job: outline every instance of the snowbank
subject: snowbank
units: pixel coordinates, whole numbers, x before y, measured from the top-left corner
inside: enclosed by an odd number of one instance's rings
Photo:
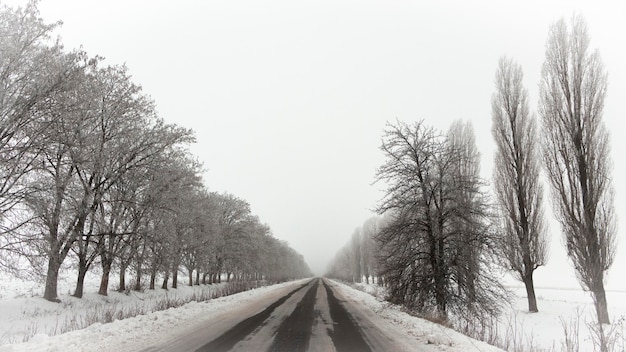
[[[402,311],[401,307],[388,303],[381,298],[382,290],[375,285],[368,285],[360,284],[358,290],[344,284],[335,281],[342,289],[344,293],[352,299],[370,308],[381,317],[386,320],[397,329],[403,330],[408,335],[414,337],[417,341],[427,345],[433,345],[435,351],[449,351],[468,352],[473,351],[490,352],[503,351],[498,348],[481,341],[476,340],[451,329],[435,323],[419,318],[412,316]],[[369,293],[378,294],[377,298]],[[361,289],[367,291],[362,293]]]

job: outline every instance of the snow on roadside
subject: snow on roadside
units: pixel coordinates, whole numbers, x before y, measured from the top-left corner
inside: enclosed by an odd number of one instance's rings
[[[440,351],[461,352],[479,351],[482,352],[501,352],[502,350],[484,342],[473,339],[456,331],[423,319],[412,316],[402,311],[400,307],[387,302],[382,299],[382,291],[374,285],[361,285],[356,289],[336,281],[332,281],[342,288],[342,292],[348,297],[368,307],[379,316],[387,321],[396,328],[403,330],[405,334],[412,336],[428,345],[436,346],[436,350]]]
[[[74,331],[51,337],[45,334],[37,334],[28,342],[0,346],[0,352],[39,351],[83,351],[87,352],[92,351],[114,350],[119,352],[126,351],[136,351],[144,349],[148,346],[171,340],[177,336],[191,325],[210,319],[221,312],[243,304],[258,295],[275,291],[295,283],[290,282],[259,288],[199,303],[192,302],[175,309],[169,309],[121,320],[117,320],[107,324],[96,323],[84,329]]]
[[[48,302],[41,298],[43,291],[42,285],[28,281],[21,281],[0,274],[0,352],[41,350],[58,351],[95,351],[106,350],[131,351],[144,348],[148,342],[166,341],[177,334],[178,329],[211,317],[241,304],[261,294],[282,288],[289,283],[261,288],[201,303],[189,303],[177,309],[170,309],[104,324],[97,323],[85,329],[52,336],[70,325],[92,313],[112,308],[123,310],[141,309],[167,295],[173,299],[204,290],[219,289],[218,285],[190,287],[181,282],[178,289],[166,291],[159,289],[127,294],[112,291],[108,297],[97,296],[98,275],[87,279],[86,296],[81,300],[68,295],[73,289],[73,279],[71,275],[60,281],[61,304]],[[502,335],[508,335],[507,329],[513,329],[512,333],[527,350],[549,351],[560,350],[564,335],[561,321],[571,322],[580,314],[580,331],[578,335],[581,350],[589,351],[593,350],[590,332],[585,322],[594,320],[595,311],[590,296],[580,290],[536,288],[540,313],[527,314],[524,288],[512,288],[517,295],[508,310],[504,312],[499,330]],[[356,284],[357,289],[338,283],[349,297],[369,307],[395,328],[441,351],[496,351],[500,350],[441,326],[406,314],[398,307],[383,301],[385,290],[376,285]],[[626,345],[625,319],[626,315],[626,291],[607,291],[609,311],[617,333],[619,346]],[[33,336],[29,343],[21,343],[23,336]]]
[[[593,351],[598,349],[593,342],[594,338],[588,324],[596,321],[595,310],[591,296],[580,289],[570,288],[550,288],[536,287],[539,313],[528,313],[525,287],[511,285],[510,289],[514,295],[512,301],[506,305],[497,327],[497,331],[501,340],[509,346],[528,351],[561,351],[565,342],[564,324],[571,328],[576,325],[578,330],[574,337],[577,341],[580,351]],[[609,313],[613,324],[605,327],[605,333],[610,334],[620,351],[626,349],[626,291],[608,290],[606,293],[609,306]],[[368,293],[380,301],[384,301],[385,289],[377,285],[358,283],[350,284],[358,290]]]
[[[0,352],[39,351],[100,351],[104,350],[129,351],[141,350],[151,345],[156,345],[172,340],[191,326],[212,318],[227,310],[242,305],[260,295],[273,292],[293,283],[285,283],[264,287],[200,303],[192,302],[175,309],[169,309],[105,324],[96,323],[84,329],[53,336],[43,333],[38,333],[28,342],[0,346]],[[388,322],[390,326],[411,338],[422,342],[434,351],[502,351],[494,347],[472,339],[436,324],[413,317],[403,312],[398,308],[372,296],[339,283],[347,296],[367,306]],[[47,302],[39,297],[25,297],[21,296],[16,300],[26,300],[33,310],[42,313],[62,305]],[[42,316],[32,318],[42,323]],[[67,301],[72,299],[68,297],[62,298]],[[15,301],[6,299],[1,302]],[[120,305],[129,304],[124,301]],[[102,296],[95,299],[104,299]]]
[[[177,289],[166,290],[159,288],[152,290],[117,292],[110,288],[108,296],[102,296],[96,293],[99,286],[99,275],[90,272],[86,278],[84,296],[80,299],[69,295],[75,289],[71,270],[63,272],[59,281],[60,304],[43,300],[43,284],[27,280],[23,280],[0,273],[0,344],[27,342],[31,337],[53,336],[68,332],[85,328],[97,322],[105,323],[182,305],[191,301],[202,301],[226,294],[229,288],[227,284],[188,286],[180,281]]]

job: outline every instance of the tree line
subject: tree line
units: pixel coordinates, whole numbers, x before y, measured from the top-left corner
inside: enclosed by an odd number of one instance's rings
[[[530,312],[538,312],[533,280],[533,271],[547,263],[548,238],[543,201],[543,174],[551,190],[552,207],[560,225],[566,249],[582,288],[591,293],[596,309],[598,324],[609,324],[609,318],[604,287],[604,277],[614,258],[616,229],[610,171],[609,136],[602,119],[607,83],[607,74],[597,51],[592,51],[586,23],[580,16],[574,16],[569,25],[563,18],[550,26],[541,78],[538,111],[541,129],[530,109],[521,66],[510,58],[502,57],[495,74],[495,91],[492,97],[492,133],[496,147],[492,185],[479,177],[479,159],[474,132],[470,124],[456,121],[446,133],[435,130],[423,121],[408,123],[398,121],[388,124],[383,133],[381,149],[386,159],[376,172],[376,180],[386,185],[385,195],[378,205],[375,230],[356,233],[329,266],[328,275],[359,282],[369,274],[388,287],[389,299],[421,314],[434,315],[444,320],[451,314],[457,316],[478,316],[497,314],[505,291],[494,274],[496,268],[503,267],[525,284]],[[365,271],[364,267],[375,268],[375,272]],[[365,252],[374,256],[363,260]]]
[[[286,243],[273,237],[270,228],[252,213],[246,201],[226,193],[210,192],[201,181],[202,166],[187,149],[196,139],[192,131],[166,122],[157,114],[154,103],[132,79],[126,66],[104,64],[102,57],[92,57],[81,50],[66,50],[58,39],[51,35],[59,23],[47,24],[40,18],[35,1],[23,7],[1,6],[0,12],[0,170],[0,268],[17,274],[23,267],[45,274],[45,299],[58,302],[57,283],[60,269],[68,263],[77,268],[75,296],[82,297],[85,274],[99,264],[101,271],[100,294],[107,295],[111,273],[119,272],[119,290],[127,289],[126,274],[134,273],[133,289],[141,289],[143,277],[149,277],[149,288],[155,288],[157,278],[163,278],[162,288],[177,287],[179,271],[188,273],[188,285],[218,282],[222,279],[264,279],[275,281],[308,276],[311,272],[302,257]]]

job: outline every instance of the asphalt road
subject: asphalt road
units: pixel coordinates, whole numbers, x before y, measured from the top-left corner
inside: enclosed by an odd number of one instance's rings
[[[219,319],[214,319],[204,325],[190,328],[187,334],[162,346],[153,346],[145,351],[186,351],[209,352],[242,351],[263,351],[280,352],[317,351],[332,352],[409,351],[411,347],[399,342],[387,331],[378,324],[376,314],[345,297],[337,286],[330,281],[316,278],[306,283],[287,287],[283,290],[274,294],[260,297],[230,312],[224,312]]]

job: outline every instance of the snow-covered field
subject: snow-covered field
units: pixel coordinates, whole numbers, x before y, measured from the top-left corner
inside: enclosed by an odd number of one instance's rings
[[[578,344],[578,351],[595,351],[600,349],[594,346],[593,338],[594,334],[590,331],[588,323],[592,323],[596,321],[593,302],[589,294],[579,289],[544,288],[536,288],[539,309],[538,313],[528,313],[526,293],[523,286],[513,286],[508,288],[515,294],[513,300],[506,307],[496,327],[498,335],[501,341],[509,345],[508,350],[529,351],[566,351],[564,325],[573,332]],[[626,291],[610,291],[606,293],[613,325],[605,326],[605,334],[611,334],[615,351],[626,351]],[[358,289],[378,297],[383,297],[385,293],[383,289],[375,285],[355,284]]]
[[[595,310],[591,296],[579,289],[536,288],[539,312],[531,314],[527,312],[527,301],[524,287],[512,287],[511,289],[516,293],[516,297],[502,318],[500,331],[507,328],[516,326],[516,331],[523,334],[517,337],[526,347],[533,347],[537,350],[549,350],[562,351],[565,340],[564,324],[570,329],[578,325],[578,342],[580,351],[595,351],[593,340],[593,335],[588,326],[596,321]],[[626,344],[624,338],[625,328],[624,319],[626,315],[626,291],[606,291],[612,325],[604,327],[605,333],[612,334],[615,343],[615,351],[623,351]]]

